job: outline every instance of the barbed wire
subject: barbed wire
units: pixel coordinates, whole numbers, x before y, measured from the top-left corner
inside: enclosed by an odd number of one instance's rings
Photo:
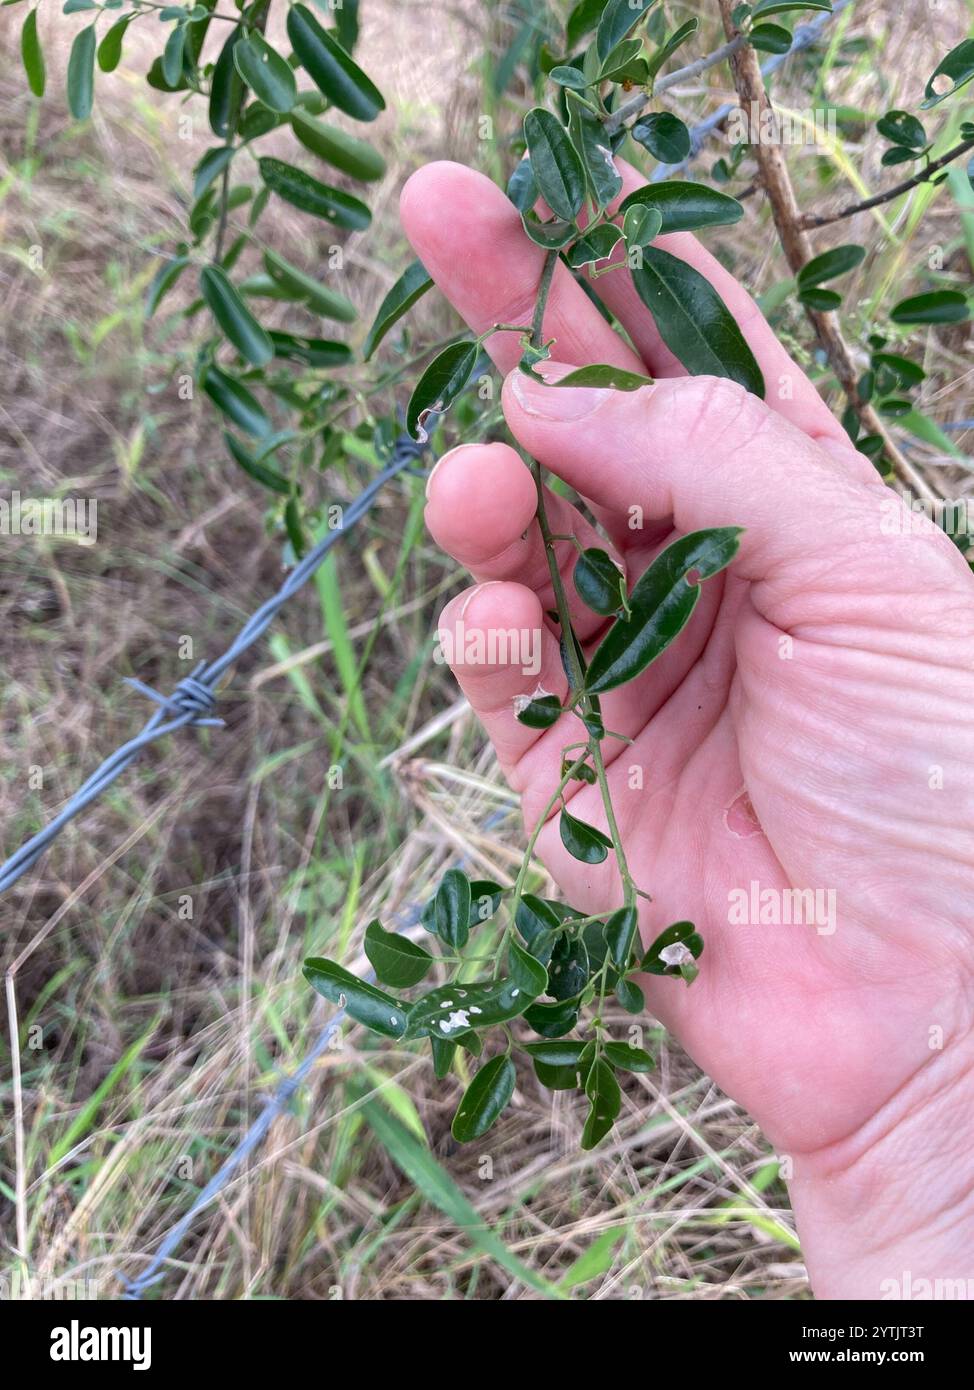
[[[128,678],[126,682],[161,706],[136,736],[111,753],[77,791],[58,814],[0,865],[0,894],[6,891],[34,865],[65,826],[104,792],[149,745],[186,727],[223,727],[223,720],[211,716],[217,699],[216,683],[262,636],[286,602],[298,592],[323,562],[331,548],[363,518],[384,486],[402,472],[415,464],[428,446],[416,443],[408,434],[400,433],[392,449],[392,461],[370,481],[343,512],[342,525],[320,540],[293,569],[277,592],[252,615],[225,652],[213,662],[199,664],[167,697],[137,679]]]

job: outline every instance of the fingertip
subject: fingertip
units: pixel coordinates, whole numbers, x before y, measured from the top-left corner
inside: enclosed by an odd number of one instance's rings
[[[537,503],[535,483],[517,453],[505,443],[458,446],[440,460],[427,482],[426,524],[437,543],[461,563],[472,566],[499,557],[522,537],[532,523]]]

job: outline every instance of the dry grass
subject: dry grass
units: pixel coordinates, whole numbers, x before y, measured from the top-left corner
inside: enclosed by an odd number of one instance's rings
[[[273,645],[245,661],[220,705],[228,731],[190,736],[143,759],[3,901],[3,963],[13,976],[23,1092],[16,1116],[10,1029],[0,1042],[0,1199],[6,1276],[21,1293],[88,1279],[99,1296],[115,1296],[114,1272],[135,1275],[247,1127],[267,1094],[307,1053],[330,1011],[303,986],[297,966],[309,949],[360,964],[361,930],[371,917],[406,920],[456,854],[489,877],[509,878],[520,840],[512,805],[474,723],[429,653],[434,614],[461,579],[417,528],[390,597],[363,687],[370,728],[350,727],[320,590],[312,588],[282,616]],[[3,39],[0,255],[5,327],[0,465],[5,490],[99,498],[97,546],[4,539],[0,626],[5,671],[0,746],[5,854],[62,803],[85,774],[143,721],[144,701],[119,683],[126,674],[169,688],[186,671],[176,653],[182,635],[211,657],[281,575],[281,536],[269,535],[262,499],[225,458],[207,403],[180,401],[175,387],[194,350],[173,310],[147,325],[140,307],[154,248],[173,244],[201,139],[180,141],[178,101],[150,95],[140,81],[156,36],[138,37],[115,79],[100,78],[94,122],[78,130],[61,105],[66,39],[81,22],[45,11],[50,93],[38,113],[16,68],[14,32]],[[425,1062],[351,1029],[324,1055],[247,1168],[196,1222],[161,1286],[168,1297],[534,1298],[414,1185],[369,1128],[369,1105],[383,1104],[530,1269],[586,1298],[786,1298],[808,1296],[783,1184],[762,1135],[658,1030],[659,1072],[628,1081],[623,1121],[596,1156],[579,1155],[580,1107],[522,1074],[510,1116],[475,1152],[453,1146],[448,1127],[461,1082],[436,1082]],[[508,156],[476,141],[484,78],[472,59],[511,32],[473,3],[431,7],[365,2],[364,65],[382,74],[391,109],[380,129],[391,173],[372,195],[377,234],[347,242],[351,288],[364,322],[406,258],[394,211],[398,184],[424,159],[445,153],[501,168]],[[916,102],[920,77],[967,28],[966,6],[885,6],[861,0],[845,33],[874,45],[827,72],[830,99],[871,113]],[[942,188],[919,227],[908,210],[894,224],[865,215],[819,239],[819,246],[860,238],[871,250],[851,292],[850,336],[888,282],[908,292],[936,244],[960,283],[969,280],[972,232]],[[423,489],[409,477],[389,490],[338,566],[351,650],[361,652]],[[777,290],[784,274],[765,209],[753,198],[740,234],[717,249],[764,300],[781,335],[807,356],[804,320]],[[941,423],[972,416],[968,328],[926,336],[923,411]],[[804,149],[792,161],[803,194],[818,207],[838,204],[847,182],[823,184],[836,155]],[[948,497],[967,487],[968,472],[941,446],[901,439]],[[845,128],[842,155],[871,189],[888,180],[868,126]],[[311,268],[323,247],[298,214],[274,217],[273,242]],[[675,107],[691,119],[728,94],[719,75],[675,94]],[[317,482],[321,498],[351,497],[369,473],[354,460]],[[779,101],[808,106],[808,68],[798,62],[777,89]],[[430,302],[415,319],[417,343],[451,330],[451,319]],[[497,112],[501,134],[515,128],[516,101]],[[345,788],[329,790],[328,766],[345,763]]]

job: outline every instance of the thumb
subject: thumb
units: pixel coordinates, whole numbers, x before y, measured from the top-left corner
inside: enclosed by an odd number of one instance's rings
[[[664,379],[633,392],[604,389],[551,387],[515,370],[504,383],[504,409],[511,431],[528,452],[594,504],[622,515],[622,523],[634,532],[670,516],[679,532],[733,525],[745,527],[735,571],[749,580],[769,582],[760,597],[765,616],[775,621],[766,604],[775,597],[802,590],[823,572],[822,552],[827,546],[859,556],[872,540],[879,551],[896,552],[882,531],[883,501],[893,497],[867,459],[841,446],[829,450],[731,380],[706,376]],[[547,380],[556,380],[573,368],[549,362],[540,366]]]

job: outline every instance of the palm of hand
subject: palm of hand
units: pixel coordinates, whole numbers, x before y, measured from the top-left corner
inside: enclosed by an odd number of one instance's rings
[[[689,237],[674,237],[680,254],[706,268],[743,324],[768,380],[787,372],[794,385],[776,414],[724,383],[660,381],[642,420],[639,398],[618,396],[569,424],[538,419],[517,383],[504,388],[507,419],[522,446],[583,493],[612,538],[633,580],[675,530],[740,523],[748,527],[740,565],[706,584],[689,628],[640,679],[602,699],[606,726],[632,742],[606,741],[610,787],[634,880],[654,898],[640,918],[645,940],[675,920],[691,918],[706,937],[701,976],[690,991],[672,978],[647,981],[648,1007],[679,1037],[696,1061],[756,1116],[778,1147],[794,1153],[823,1150],[855,1132],[936,1055],[938,1027],[950,1040],[969,1029],[970,907],[974,894],[971,854],[974,680],[960,644],[974,636],[974,587],[958,552],[935,530],[891,540],[879,525],[889,495],[737,288]],[[453,602],[442,623],[525,625],[553,606],[536,537],[531,534],[532,493],[496,444],[454,456],[430,490],[429,524],[439,542],[494,587]],[[407,187],[403,215],[412,244],[473,329],[514,319],[537,277],[537,249],[522,240],[516,216],[492,186],[454,165],[422,170],[423,198]],[[510,699],[534,683],[511,671],[457,672],[487,728],[532,825],[557,784],[565,742],[579,738],[579,724],[530,734],[514,721]],[[557,279],[545,326],[563,360],[643,367],[583,299]],[[582,865],[563,850],[554,818],[537,845],[568,901],[587,912],[619,906],[615,867]],[[680,374],[618,275],[598,284],[656,378]],[[773,924],[788,889],[811,890],[820,914],[811,925]],[[601,544],[579,513],[552,497],[553,529]],[[572,814],[603,825],[599,789],[573,783]],[[541,682],[552,689],[560,681],[555,638],[549,628]],[[634,538],[626,526],[631,502],[644,506],[652,527]],[[485,260],[475,276],[455,251],[477,238]],[[751,916],[752,884],[775,895],[756,920]],[[508,368],[517,345],[495,338],[494,357]],[[447,183],[451,220],[438,216],[436,182]],[[581,636],[595,641],[599,620],[580,613]],[[673,476],[685,451],[693,483]]]

